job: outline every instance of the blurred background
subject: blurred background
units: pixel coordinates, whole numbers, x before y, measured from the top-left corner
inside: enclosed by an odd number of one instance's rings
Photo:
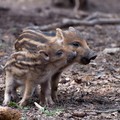
[[[14,0],[0,0],[0,7],[15,9],[28,10],[33,10],[37,8],[41,8],[46,7],[46,6],[51,7],[51,6],[51,2],[53,6],[52,7],[54,6],[54,7],[56,6],[57,7],[70,8],[74,7],[75,3],[75,0],[16,0],[18,1]],[[89,11],[94,11],[94,10],[98,11],[109,12],[115,12],[119,13],[120,9],[120,1],[118,0],[79,0],[77,1],[82,1],[83,4],[81,6],[82,10],[83,8],[84,10],[89,8]],[[86,6],[87,4],[87,8]],[[19,12],[18,10],[17,12]]]
[[[111,13],[118,14],[119,16],[120,8],[120,1],[118,0],[76,0],[16,0],[0,0],[0,26],[7,27],[12,26],[12,24],[16,25],[19,27],[25,27],[31,25],[37,25],[53,23],[57,21],[59,21],[63,18],[71,18],[82,19],[88,16],[93,13],[98,12],[107,13]],[[5,22],[6,24],[3,23]],[[13,23],[16,22],[15,24]]]

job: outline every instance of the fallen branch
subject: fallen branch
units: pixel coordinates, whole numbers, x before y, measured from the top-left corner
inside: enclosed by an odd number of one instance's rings
[[[104,110],[85,110],[85,112],[94,112],[99,114],[102,113],[107,113],[116,112],[120,112],[120,108],[116,109],[112,109]]]
[[[118,47],[116,48],[105,48],[103,51],[104,54],[114,54],[118,52],[120,52],[120,48]]]
[[[48,30],[57,28],[57,27],[61,28],[71,26],[81,25],[88,26],[93,26],[98,24],[101,25],[116,24],[120,24],[120,18],[118,18],[112,19],[114,18],[109,19],[105,19],[101,18],[93,20],[88,21],[84,20],[70,19],[65,18],[60,22],[58,22],[47,25],[44,25],[39,28],[41,30]]]

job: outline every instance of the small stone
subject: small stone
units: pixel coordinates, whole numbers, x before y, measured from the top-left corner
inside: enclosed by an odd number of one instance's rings
[[[69,84],[72,85],[76,85],[75,80],[74,80]]]
[[[75,110],[72,115],[76,117],[82,117],[86,116],[86,113],[82,111],[79,111]]]
[[[67,81],[69,81],[71,79],[67,77],[67,78],[64,79]]]

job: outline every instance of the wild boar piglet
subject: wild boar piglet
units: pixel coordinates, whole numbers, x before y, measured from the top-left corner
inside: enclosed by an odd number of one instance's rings
[[[54,103],[51,98],[51,76],[57,71],[68,63],[72,61],[76,56],[76,52],[71,49],[68,49],[65,47],[64,46],[53,43],[49,43],[49,45],[43,45],[38,46],[38,48],[37,52],[34,53],[34,52],[31,53],[27,51],[21,51],[13,53],[7,62],[4,69],[5,71],[5,84],[6,86],[5,91],[3,104],[7,106],[10,102],[12,97],[14,100],[17,96],[16,89],[20,86],[24,86],[24,91],[23,96],[19,103],[20,106],[24,106],[26,105],[28,100],[31,96],[36,86],[39,84],[41,85],[41,90],[40,101],[45,104],[49,105]]]
[[[54,101],[57,100],[57,91],[59,79],[60,74],[64,71],[65,68],[71,65],[71,64],[76,62],[80,64],[86,65],[90,63],[91,61],[95,59],[97,55],[96,52],[91,49],[90,48],[88,44],[87,45],[87,40],[83,38],[83,37],[80,32],[80,31],[72,27],[70,27],[66,30],[63,30],[59,28],[56,29],[56,32],[43,32],[39,30],[29,29],[27,29],[23,30],[23,31],[16,41],[15,46],[16,51],[22,50],[25,51],[36,51],[38,43],[39,44],[44,44],[46,45],[50,43],[51,42],[59,44],[59,40],[63,40],[63,46],[69,49],[71,49],[77,53],[76,58],[74,59],[66,65],[57,70],[56,71],[53,75],[52,78],[51,83],[52,93],[51,95]],[[43,91],[42,93],[44,94]]]

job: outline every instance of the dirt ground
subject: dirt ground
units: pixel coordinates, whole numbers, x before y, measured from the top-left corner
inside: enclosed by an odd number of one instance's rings
[[[106,25],[84,26],[74,26],[83,34],[83,38],[87,40],[90,47],[98,53],[97,58],[88,65],[84,66],[76,63],[65,70],[61,76],[61,79],[59,84],[58,93],[59,100],[53,107],[47,108],[43,111],[38,109],[34,104],[35,101],[38,101],[37,98],[33,98],[30,105],[29,105],[24,108],[16,108],[21,111],[22,115],[22,120],[120,120],[120,51],[110,54],[106,54],[104,50],[107,48],[120,48],[120,24],[115,25]],[[0,0],[0,105],[2,105],[4,90],[5,86],[4,81],[3,67],[10,54],[14,51],[14,42],[16,38],[22,29],[22,28],[34,25],[36,26],[47,25],[47,24],[62,20],[65,16],[60,15],[51,13],[47,14],[45,10],[49,11],[52,8],[49,3],[45,1],[31,0],[18,0],[16,3],[16,0]],[[89,8],[85,11],[91,14],[97,11],[105,13],[109,13],[120,16],[120,0],[89,0]],[[74,8],[68,8],[71,14]]]

